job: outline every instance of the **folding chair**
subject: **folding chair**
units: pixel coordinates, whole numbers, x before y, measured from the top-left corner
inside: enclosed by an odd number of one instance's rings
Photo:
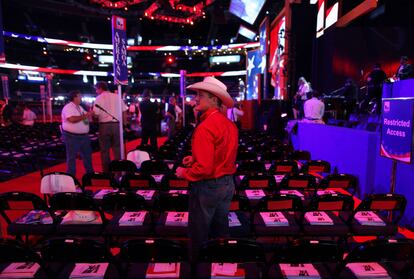
[[[161,182],[161,188],[162,190],[179,189],[188,189],[189,187],[189,183],[187,180],[179,178],[174,174],[167,174],[163,176]]]
[[[367,241],[358,245],[347,255],[342,264],[337,270],[338,278],[354,278],[358,276],[354,273],[362,272],[359,276],[367,276],[373,272],[385,271],[389,277],[387,278],[413,278],[414,245],[414,241],[410,239],[375,239],[377,240]],[[380,278],[378,274],[375,278]],[[371,274],[371,278],[375,277]]]
[[[111,173],[103,173],[96,172],[92,173],[86,173],[82,178],[82,184],[84,189],[86,193],[92,195],[98,199],[102,199],[103,195],[107,192],[117,189],[119,186],[114,177]]]
[[[238,167],[237,168],[236,175],[246,175],[260,173],[266,173],[266,168],[264,163],[262,162],[258,162],[257,159],[255,160],[251,160],[239,161]]]
[[[406,207],[407,201],[403,195],[395,194],[373,194],[366,197],[355,210],[349,220],[352,233],[355,235],[384,236],[392,236],[396,234],[398,230],[398,224],[404,213]]]
[[[290,154],[288,155],[288,159],[292,160],[303,161],[307,161],[311,160],[311,155],[309,151],[303,150],[297,150],[290,152]]]
[[[17,268],[17,270],[24,271],[32,273],[32,275],[26,274],[26,276],[31,276],[23,278],[50,278],[46,270],[45,265],[40,256],[33,250],[26,246],[21,242],[9,239],[4,239],[0,238],[0,274],[1,278],[21,278],[23,277],[19,277],[19,273],[10,274],[12,268],[15,272]]]
[[[40,189],[40,192],[43,194],[46,201],[49,199],[52,194],[64,192],[83,192],[83,188],[82,186],[75,177],[67,173],[61,172],[50,172],[52,173],[42,174]]]
[[[133,173],[138,172],[138,170],[134,162],[133,162],[129,160],[112,160],[109,165],[109,172],[114,174],[119,173]]]
[[[275,148],[276,149],[265,150],[263,154],[260,156],[260,160],[266,163],[271,163],[275,161],[283,160],[285,159],[285,155],[283,151],[279,149]]]
[[[246,239],[238,239],[231,238],[227,239],[220,239],[208,241],[201,247],[200,254],[197,266],[197,278],[212,278],[214,277],[223,278],[224,274],[232,270],[233,272],[233,277],[241,278],[262,278],[265,261],[265,254],[262,246],[254,241]]]
[[[133,192],[123,192],[117,192],[106,194],[103,198],[102,207],[104,211],[112,216],[105,228],[104,235],[112,237],[123,236],[145,236],[150,235],[152,228],[152,224],[150,212],[147,210],[145,198]]]
[[[160,185],[163,176],[172,172],[166,162],[158,160],[150,160],[143,162],[141,166],[141,171],[143,174],[147,174],[153,176],[158,185],[159,183]]]
[[[44,200],[34,194],[25,192],[9,192],[0,194],[0,213],[7,223],[8,224],[7,229],[7,233],[21,239],[22,235],[26,235],[26,241],[28,241],[30,235],[50,235],[54,233],[56,228],[57,222],[56,218],[53,212],[49,209]]]
[[[122,267],[122,278],[151,278],[147,275],[158,275],[158,278],[191,278],[190,266],[187,262],[187,255],[186,250],[183,245],[179,242],[167,239],[136,239],[128,240],[122,243],[118,259]],[[167,270],[171,268],[173,269],[168,272],[178,273],[177,276],[169,276]]]
[[[292,236],[296,236],[300,234],[300,226],[299,219],[302,214],[303,210],[302,200],[298,196],[292,195],[285,195],[275,194],[273,195],[264,197],[259,202],[258,209],[253,216],[253,224],[254,232],[257,237]]]
[[[85,238],[62,237],[60,238],[52,238],[42,242],[39,246],[40,253],[42,258],[46,263],[47,270],[52,276],[52,278],[70,278],[70,275],[77,271],[78,275],[87,274],[90,276],[100,272],[104,274],[103,278],[120,278],[118,268],[115,263],[113,257],[108,248],[103,242]]]
[[[136,150],[129,151],[127,154],[127,160],[134,162],[138,170],[139,168],[140,170],[142,162],[149,160],[151,160],[150,154],[149,152],[138,149],[134,149]]]
[[[284,176],[279,186],[280,193],[285,194],[295,194],[302,197],[303,199],[314,195],[316,191],[316,180],[314,176],[307,174],[300,173],[298,174],[291,173]]]
[[[331,169],[331,166],[329,162],[322,160],[309,160],[311,161],[307,161],[303,166],[300,172],[312,174],[315,173],[330,173]]]
[[[103,212],[92,198],[82,193],[57,193],[50,198],[50,208],[56,213],[57,211],[62,214],[63,219],[57,226],[57,233],[61,235],[79,235],[100,236],[107,222],[106,218]]]
[[[330,188],[334,188],[346,190],[348,192],[352,195],[354,195],[357,190],[357,179],[355,176],[347,174],[331,174],[323,179],[320,183],[318,188],[325,190]]]
[[[167,237],[171,236],[178,237],[186,237],[188,232],[188,215],[189,197],[187,193],[179,192],[174,192],[179,190],[173,190],[173,192],[161,192],[159,196],[158,205],[159,215],[155,223],[155,231],[156,235],[163,237]]]
[[[236,161],[240,162],[245,161],[254,160],[252,161],[257,161],[257,154],[255,152],[251,151],[247,148],[247,151],[239,151],[237,155]]]
[[[272,163],[270,167],[268,169],[268,174],[274,176],[277,184],[281,184],[280,183],[286,174],[293,173],[297,173],[298,171],[298,166],[296,162],[291,160],[280,160]]]
[[[255,174],[249,175],[244,176],[240,183],[238,187],[237,186],[238,194],[241,196],[247,197],[252,208],[256,208],[259,200],[266,195],[271,194],[276,190],[276,182],[273,176],[265,174]]]
[[[326,194],[313,197],[308,208],[306,210],[302,219],[302,225],[305,235],[310,236],[321,236],[340,237],[345,239],[349,232],[349,229],[347,223],[350,216],[354,208],[354,201],[352,196],[339,194]],[[327,220],[323,219],[326,217]]]
[[[251,221],[250,223],[251,216],[250,214],[251,210],[250,206],[249,201],[245,196],[234,195],[230,205],[229,218],[229,225],[230,237],[240,238],[247,237],[251,236]]]
[[[335,278],[335,272],[337,269],[339,264],[342,260],[344,251],[342,247],[335,241],[303,239],[297,239],[285,245],[282,245],[275,249],[272,264],[269,269],[268,278],[294,278],[303,276],[317,278]]]
[[[121,188],[131,191],[136,191],[136,193],[144,197],[149,208],[153,208],[158,198],[158,189],[157,184],[153,176],[148,174],[140,173],[128,173],[123,175],[121,179]]]

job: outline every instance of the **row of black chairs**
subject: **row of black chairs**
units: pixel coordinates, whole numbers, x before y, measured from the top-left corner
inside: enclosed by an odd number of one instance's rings
[[[105,194],[100,201],[85,193],[58,193],[51,196],[48,207],[45,201],[35,194],[22,192],[11,192],[0,194],[0,213],[7,223],[8,233],[21,239],[25,236],[27,241],[30,235],[89,235],[106,238],[109,242],[121,236],[187,237],[188,213],[188,194],[161,192],[154,197],[153,205],[149,207],[149,201],[135,192],[118,191]],[[398,231],[398,224],[405,211],[406,201],[405,196],[394,194],[377,194],[368,196],[356,207],[352,196],[340,194],[326,194],[313,197],[307,205],[299,196],[286,194],[276,194],[260,198],[257,208],[252,209],[249,201],[246,197],[235,195],[231,204],[229,219],[230,235],[234,237],[256,238],[261,237],[301,237],[305,236],[336,237],[345,241],[351,236],[394,236]],[[142,216],[140,223],[122,223],[121,219],[128,213],[141,212]],[[372,222],[361,222],[362,217],[372,217]],[[66,222],[70,216],[73,222]],[[170,218],[174,221],[168,224]]]
[[[113,254],[106,244],[95,240],[66,237],[48,239],[34,247],[29,247],[20,242],[4,239],[0,239],[0,251],[2,255],[0,262],[0,267],[3,272],[10,263],[21,262],[30,262],[37,263],[39,267],[34,278],[69,278],[75,267],[81,263],[91,275],[100,269],[96,266],[106,264],[103,278],[153,278],[149,275],[157,275],[162,278],[290,278],[286,273],[294,271],[290,275],[294,278],[310,277],[315,278],[359,278],[364,275],[369,277],[362,278],[412,278],[413,274],[414,250],[414,241],[405,239],[381,240],[370,241],[360,244],[346,254],[343,247],[332,241],[311,239],[307,240],[295,240],[286,244],[275,247],[268,258],[260,244],[250,240],[232,239],[220,239],[209,241],[203,245],[198,259],[192,266],[188,261],[186,246],[179,242],[165,239],[156,239],[148,238],[127,240],[120,245],[119,253]],[[155,270],[154,266],[172,267],[173,275],[163,277],[161,272]],[[379,274],[372,276],[373,272],[381,271],[385,273],[383,277]],[[220,270],[228,275],[219,274]],[[229,274],[234,273],[233,277]]]

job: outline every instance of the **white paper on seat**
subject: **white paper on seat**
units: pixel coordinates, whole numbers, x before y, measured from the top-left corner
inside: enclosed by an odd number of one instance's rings
[[[241,224],[240,220],[239,220],[237,215],[236,212],[229,212],[228,217],[229,223],[229,227],[234,227],[241,226]]]
[[[334,225],[333,220],[328,216],[326,212],[320,211],[313,211],[309,212],[306,212],[304,218],[308,221],[310,225]]]
[[[155,190],[138,190],[137,189],[136,194],[138,194],[144,197],[145,200],[151,200],[153,197],[155,193]]]
[[[212,267],[211,268],[212,274],[210,275],[215,276],[219,275],[224,276],[234,276],[236,273],[238,264],[236,263],[212,263]]]
[[[154,179],[156,182],[157,183],[161,183],[163,176],[162,174],[158,175],[151,175]]]
[[[279,264],[279,266],[284,277],[284,278],[293,279],[308,278],[315,279],[319,279],[321,278],[319,273],[312,264]]]
[[[365,262],[363,263],[349,263],[346,265],[353,273],[357,278],[391,278],[388,273],[379,263],[375,262]]]
[[[282,194],[289,195],[287,194],[292,195],[294,195],[302,198],[303,197],[305,196],[300,192],[297,190],[280,190],[279,193]]]
[[[81,210],[70,210],[63,218],[61,223],[62,225],[79,224],[91,225],[92,224],[103,224],[102,219],[99,213],[98,212]]]
[[[75,267],[71,273],[69,278],[74,279],[83,279],[81,278],[93,279],[104,278],[104,276],[109,264],[107,263],[77,263],[76,262]]]
[[[167,193],[172,194],[178,194],[185,195],[189,192],[186,190],[169,190],[169,192]]]
[[[146,211],[139,211],[135,212],[125,212],[121,218],[119,220],[119,226],[139,226],[143,225],[145,218],[148,212]]]
[[[266,226],[270,227],[275,226],[289,226],[289,222],[288,221],[282,212],[260,212],[260,214]]]
[[[95,193],[94,198],[95,199],[102,200],[105,195],[111,193],[118,192],[118,189],[103,189],[99,190],[99,191]]]
[[[180,263],[150,263],[148,266],[146,273],[146,277],[147,279],[156,278],[179,278],[180,274]]]
[[[385,223],[378,215],[371,211],[359,211],[355,214],[354,218],[362,225],[377,226],[383,226],[387,225]]]
[[[34,278],[34,276],[38,270],[39,270],[40,266],[38,263],[30,262],[16,262],[8,265],[0,274],[0,278]]]
[[[260,199],[266,196],[265,192],[261,189],[256,189],[258,190],[245,190],[245,193],[248,198],[252,200],[255,200]]]
[[[175,212],[169,211],[171,212],[167,212],[167,216],[165,225],[168,226],[187,226],[188,224],[188,212]]]
[[[318,190],[317,193],[318,196],[326,195],[337,194],[336,191],[332,190]]]
[[[274,175],[274,177],[277,183],[280,183],[283,179],[285,176],[285,174],[280,174],[282,175]]]

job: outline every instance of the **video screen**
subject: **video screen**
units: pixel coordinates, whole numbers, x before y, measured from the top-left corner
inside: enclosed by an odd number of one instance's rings
[[[253,25],[263,6],[265,2],[265,0],[232,0],[230,4],[230,6],[229,11],[233,14],[250,24]]]

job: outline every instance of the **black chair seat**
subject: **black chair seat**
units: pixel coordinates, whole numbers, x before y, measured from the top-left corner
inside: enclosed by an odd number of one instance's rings
[[[130,263],[125,278],[129,279],[142,278],[146,278],[146,274],[148,267],[149,263]],[[179,278],[192,278],[191,275],[190,264],[188,263],[180,263],[180,274]]]
[[[283,212],[283,213],[285,217],[288,221],[289,222],[289,226],[266,226],[260,214],[261,213],[255,213],[253,221],[254,223],[254,230],[257,236],[272,236],[283,235],[288,236],[297,235],[301,233],[300,227],[296,221],[295,216],[293,213]]]
[[[35,274],[33,278],[38,279],[45,279],[50,278],[47,275],[46,271],[44,269],[40,268]],[[2,271],[9,266],[10,263],[1,263],[0,266],[0,275]],[[8,277],[11,278],[19,278],[17,277]],[[1,278],[5,278],[7,277],[3,277]]]
[[[144,220],[143,225],[139,226],[120,226],[119,224],[119,220],[122,216],[124,212],[120,212],[120,213],[115,214],[111,220],[108,223],[104,231],[104,235],[118,236],[116,235],[123,236],[127,235],[134,236],[142,236],[149,235],[151,232],[152,228],[151,217],[149,213],[147,213]]]
[[[160,236],[185,236],[185,238],[188,234],[188,226],[167,226],[166,224],[167,214],[166,212],[162,212],[159,217],[157,221],[155,223],[155,233]]]
[[[242,237],[247,237],[251,235],[250,216],[248,212],[235,212],[239,221],[240,221],[241,225],[237,226],[229,227],[231,237],[239,238]]]
[[[61,268],[61,270],[56,278],[59,279],[65,279],[70,278],[70,275],[73,270],[75,267],[75,263],[68,263]],[[120,278],[118,270],[115,265],[111,264],[109,264],[107,269],[103,278],[106,279],[116,279]]]
[[[79,235],[96,236],[100,236],[102,233],[104,229],[104,225],[102,224],[61,224],[57,226],[57,234],[60,235]]]
[[[329,268],[324,264],[320,263],[317,263],[313,264],[313,266],[318,272],[320,276],[321,279],[327,279],[334,278],[336,277],[332,277],[329,271]],[[268,278],[286,278],[283,274],[280,268],[279,264],[274,264],[269,268]]]
[[[304,217],[303,224],[303,230],[306,235],[319,236],[345,236],[349,233],[349,229],[345,222],[339,217],[337,216],[332,212],[325,212],[332,220],[333,221],[333,225],[311,225]]]
[[[384,220],[385,226],[380,226],[362,225],[357,222],[358,221],[353,221],[351,224],[351,230],[354,235],[368,236],[375,235],[395,235],[398,231],[398,225],[396,224],[390,224],[385,221],[383,217],[379,217]]]
[[[8,234],[13,235],[21,235],[25,234],[36,235],[49,235],[55,233],[57,227],[53,224],[18,224],[14,222],[12,222],[12,223],[8,225],[7,230]]]
[[[243,278],[249,279],[249,278],[253,279],[254,278],[263,278],[262,269],[259,264],[255,263],[240,263],[237,267],[243,268],[245,273],[245,277]],[[212,267],[211,263],[201,263],[197,264],[197,278],[200,279],[207,279],[212,278],[211,275],[211,271]],[[277,278],[275,277],[268,277],[271,278]]]

